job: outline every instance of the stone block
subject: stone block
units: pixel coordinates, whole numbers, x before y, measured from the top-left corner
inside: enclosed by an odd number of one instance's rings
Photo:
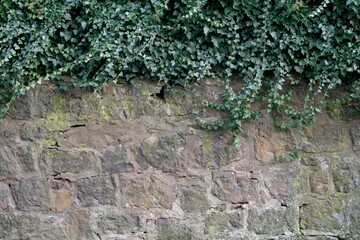
[[[108,211],[104,211],[100,213],[98,212],[92,212],[90,218],[90,223],[91,231],[95,232],[98,234],[103,235],[108,234],[106,235],[113,234],[121,234],[135,232],[139,230],[141,226],[140,222],[140,218],[138,214],[132,213],[125,213],[114,210],[110,210]]]
[[[332,174],[332,178],[335,189],[338,192],[348,193],[359,188],[360,186],[360,164],[356,158],[350,157],[339,157],[333,159],[330,170]]]
[[[204,224],[205,226],[205,230],[204,232],[207,236],[208,237],[212,239],[216,239],[216,236],[220,234],[225,232],[229,232],[236,229],[237,231],[244,228],[245,220],[244,221],[245,213],[241,211],[239,212],[230,213],[218,212],[209,214],[205,216]]]
[[[348,224],[347,235],[348,239],[360,239],[360,191],[357,191],[353,193],[353,194],[348,200],[348,206],[349,204],[347,211],[344,212],[346,216],[344,217],[347,219],[349,226]]]
[[[227,135],[223,133],[225,136],[220,139],[218,135],[209,133],[205,133],[201,136],[197,136],[199,142],[197,149],[194,149],[194,155],[193,157],[201,167],[213,169],[217,169],[221,167],[225,166],[239,159],[243,159],[246,153],[247,143],[242,139],[241,141],[242,147],[238,148],[233,145],[233,136]],[[192,146],[186,146],[189,147],[194,147]]]
[[[325,199],[314,199],[308,204],[304,205],[300,207],[300,228],[304,234],[313,235],[338,235],[341,231],[342,225],[344,221],[343,213],[344,203],[340,198],[327,198]]]
[[[122,205],[126,206],[142,208],[148,209],[152,208],[161,207],[169,209],[171,208],[173,203],[175,200],[175,194],[172,188],[171,183],[165,184],[164,180],[159,179],[155,176],[139,176],[133,177],[127,176],[125,177],[120,177],[120,181],[121,201]]]
[[[353,126],[350,131],[351,132],[351,136],[353,145],[353,150],[356,154],[356,155],[360,156],[360,124],[357,124]]]
[[[26,124],[22,124],[19,130],[19,135],[21,140],[28,141],[34,141],[37,139],[45,139],[49,134],[47,130],[39,127]]]
[[[127,160],[126,151],[123,147],[124,146],[117,144],[119,145],[113,145],[108,147],[104,150],[102,152],[100,157],[101,159],[101,163],[102,169],[104,172],[112,174],[112,173],[123,172],[128,172],[133,170],[134,168],[132,164]]]
[[[23,178],[18,181],[14,182],[10,184],[11,191],[16,205],[16,208],[20,210],[32,211],[37,210],[43,210],[45,211],[49,209],[50,203],[50,182],[45,178],[41,178],[34,177],[30,178]]]
[[[258,188],[259,188],[257,179],[252,179],[250,172],[244,172],[222,171],[214,171],[212,176],[214,184],[211,190],[212,194],[222,200],[228,201],[234,204],[241,203],[249,203],[250,201],[254,201],[258,199]]]
[[[175,135],[158,137],[153,136],[149,138],[142,142],[140,149],[140,153],[138,156],[138,161],[142,162],[146,167],[149,165],[155,168],[164,172],[178,172],[183,170],[185,165],[185,159],[180,152],[184,149],[185,141],[180,135],[176,134]]]
[[[18,213],[0,213],[0,239],[8,240],[31,239],[39,239],[40,222],[40,218],[36,215],[31,213],[24,213],[20,212]]]
[[[309,172],[307,168],[298,164],[294,163],[286,164],[280,166],[274,166],[269,168],[263,172],[263,176],[266,187],[272,197],[273,197],[282,203],[288,205],[296,200],[305,196],[310,193],[310,186],[308,181],[309,177]]]
[[[179,192],[178,196],[180,199],[180,205],[183,210],[187,212],[200,212],[204,213],[205,211],[209,209],[210,205],[207,197],[207,193],[206,189],[202,186],[198,185],[193,185],[189,186],[179,186]]]
[[[11,200],[11,193],[8,185],[4,183],[0,182],[0,212],[6,210],[10,208],[13,208],[13,204]]]
[[[41,227],[40,236],[36,239],[47,240],[75,239],[81,240],[84,239],[88,240],[92,240],[99,239],[94,236],[95,234],[90,230],[89,221],[89,215],[85,212],[81,210],[77,209],[78,210],[69,212],[65,215],[57,215],[47,216],[43,221]]]
[[[32,117],[33,113],[32,99],[28,96],[30,95],[23,95],[14,102],[11,106],[8,112],[8,114],[11,118],[19,120],[26,120]]]
[[[311,191],[318,194],[324,194],[328,193],[330,187],[331,181],[330,183],[330,178],[328,166],[327,166],[323,168],[321,168],[319,167],[311,172],[309,182],[310,180]]]
[[[0,178],[4,178],[9,177],[14,175],[17,171],[14,159],[15,159],[15,156],[11,148],[5,145],[4,143],[0,141]]]
[[[249,231],[255,232],[257,234],[282,235],[290,233],[295,234],[297,230],[298,214],[297,210],[293,208],[289,207],[281,207],[277,208],[262,210],[253,209],[249,211],[248,222],[248,227]]]
[[[113,177],[101,177],[97,176],[95,177],[87,178],[76,181],[77,195],[76,193],[77,203],[80,205],[87,207],[91,206],[106,205],[115,205],[115,185]]]
[[[25,144],[27,145],[19,146],[16,150],[16,155],[21,166],[23,171],[28,173],[29,172],[34,172],[35,170],[35,162],[37,161],[38,157],[36,151],[38,151],[38,149],[41,149],[39,145],[37,144]]]
[[[337,126],[312,126],[307,128],[305,132],[304,144],[303,151],[310,153],[323,153],[327,152],[331,153],[336,152],[343,152],[345,145],[345,136],[344,131],[341,127]]]
[[[157,239],[160,240],[171,240],[175,239],[184,240],[190,240],[195,239],[192,232],[191,231],[185,224],[181,224],[181,222],[177,220],[173,219],[172,219],[158,218],[155,223],[158,234]]]
[[[80,172],[93,170],[93,165],[96,164],[97,158],[93,152],[89,151],[77,151],[71,152],[48,149],[42,153],[40,166],[43,171],[53,174],[66,173],[80,173]]]

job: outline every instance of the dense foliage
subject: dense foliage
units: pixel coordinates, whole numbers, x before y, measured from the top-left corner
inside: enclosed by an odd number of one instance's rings
[[[281,117],[285,123],[281,127],[294,126],[310,122],[315,112],[319,110],[318,95],[326,96],[327,90],[345,83],[350,87],[348,99],[359,105],[360,87],[360,0],[273,0],[153,0],[149,1],[127,0],[3,0],[0,9],[0,103],[3,114],[14,99],[42,81],[51,80],[64,89],[75,86],[83,87],[90,86],[97,89],[108,82],[121,78],[132,79],[136,76],[143,75],[163,82],[170,86],[179,84],[185,86],[194,85],[205,76],[220,78],[225,87],[222,104],[206,102],[207,106],[228,112],[228,118],[212,123],[199,122],[206,128],[226,128],[237,134],[241,131],[241,121],[258,115],[251,107],[256,100],[266,101],[268,108],[286,114],[287,118]],[[307,85],[303,109],[291,109],[287,103],[292,101],[291,92],[282,90],[293,83]],[[242,89],[234,91],[230,78],[235,75],[242,80]]]

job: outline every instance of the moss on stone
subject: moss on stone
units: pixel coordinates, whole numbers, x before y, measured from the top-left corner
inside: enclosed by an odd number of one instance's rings
[[[49,111],[45,118],[46,119],[40,119],[37,124],[38,127],[47,129],[47,130],[52,132],[59,131],[66,129],[70,127],[69,118],[68,114],[64,112],[65,100],[62,96],[58,94],[53,96],[50,101],[50,105],[52,109],[53,110]]]
[[[340,120],[341,118],[341,106],[342,108],[341,101],[338,99],[334,100],[330,100],[327,102],[327,106],[326,106],[329,117],[335,120]]]
[[[84,114],[79,114],[81,115],[77,115],[75,119],[78,121],[87,121],[91,119],[91,116]]]
[[[100,108],[100,112],[99,112],[103,118],[107,121],[109,121],[111,118],[111,108],[107,106],[103,105],[101,105]]]

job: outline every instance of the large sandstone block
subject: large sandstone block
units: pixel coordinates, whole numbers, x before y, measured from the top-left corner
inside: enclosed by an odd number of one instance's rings
[[[11,192],[9,187],[8,184],[7,184],[0,182],[0,212],[14,207],[12,201]]]
[[[179,221],[175,219],[172,219],[160,218],[155,221],[157,232],[157,239],[160,240],[174,240],[172,239],[190,240],[195,239],[191,229],[184,224],[183,224]]]
[[[150,166],[164,172],[178,172],[184,170],[186,160],[181,153],[184,148],[185,144],[185,139],[177,134],[167,136],[167,135],[159,137],[152,136],[144,140],[141,145],[137,157],[137,161],[146,168]]]
[[[8,240],[31,239],[39,239],[40,225],[40,218],[36,214],[30,213],[16,212],[18,213],[0,213],[0,239]]]
[[[200,212],[204,213],[208,210],[210,206],[209,201],[207,197],[207,189],[200,185],[193,185],[189,186],[179,186],[179,194],[177,194],[180,199],[180,205],[182,209],[186,212]]]
[[[353,146],[353,150],[359,157],[360,155],[360,124],[355,124],[351,129],[351,134]]]
[[[166,180],[159,178],[154,175],[146,176],[130,176],[120,176],[120,194],[121,192],[120,201],[122,206],[135,207],[145,209],[158,208],[162,207],[163,208],[170,209],[172,205],[175,200],[175,194],[172,187],[171,182],[165,182]]]
[[[234,231],[238,231],[243,229],[245,225],[245,212],[243,211],[238,211],[240,212],[228,213],[220,212],[216,212],[206,215],[205,218],[204,222],[205,228],[204,232],[207,236],[209,238],[214,239],[218,238],[222,238],[227,234],[223,234],[229,232]]]
[[[100,158],[101,158],[101,162],[102,170],[107,173],[112,174],[112,173],[127,172],[131,171],[134,169],[133,165],[129,162],[127,158],[126,151],[122,145],[120,144],[116,144],[118,145],[111,145],[102,151]]]
[[[99,235],[111,235],[129,233],[136,232],[141,228],[140,217],[137,213],[127,213],[119,211],[115,209],[111,210],[112,209],[108,209],[100,212],[91,212],[90,221],[90,226],[91,230]]]
[[[4,142],[0,141],[0,178],[3,178],[10,177],[16,174],[17,173],[17,169],[15,160],[15,156],[11,148],[7,146],[6,146]]]
[[[287,234],[295,234],[297,230],[298,216],[297,209],[290,207],[284,207],[274,208],[262,210],[253,209],[249,211],[248,222],[248,229],[258,234],[268,234],[277,236]]]
[[[300,228],[303,233],[307,235],[335,235],[335,236],[340,234],[343,226],[344,220],[343,212],[344,208],[344,203],[339,196],[339,198],[334,198],[314,199],[308,204],[302,205],[300,208]]]
[[[76,199],[78,204],[85,207],[103,205],[115,205],[115,183],[113,177],[104,177],[96,176],[94,177],[77,180],[75,184],[77,189]]]
[[[36,177],[30,178],[23,178],[18,181],[11,182],[10,186],[11,190],[17,209],[29,211],[44,210],[44,211],[49,210],[50,204],[50,189],[51,185],[50,181],[46,178]]]
[[[95,156],[94,152],[90,151],[72,151],[70,152],[66,151],[54,150],[50,149],[43,152],[41,157],[41,161],[40,165],[43,172],[52,174],[67,173],[71,173],[76,174],[85,171],[89,171],[94,169],[97,161],[97,157]]]
[[[214,171],[212,176],[214,184],[211,190],[212,194],[222,200],[228,201],[234,204],[241,203],[246,203],[253,202],[259,200],[259,187],[258,180],[251,177],[251,173],[247,172],[240,172],[226,171],[220,170],[222,171]]]
[[[331,153],[343,151],[345,147],[345,134],[344,129],[338,126],[311,126],[305,130],[304,146],[303,149],[305,152],[312,153],[323,153],[327,152]]]
[[[274,166],[270,167],[263,172],[263,176],[265,185],[271,196],[283,204],[288,205],[299,200],[303,198],[310,193],[309,176],[309,170],[305,167],[296,163],[291,163],[287,164],[284,164],[280,166]]]

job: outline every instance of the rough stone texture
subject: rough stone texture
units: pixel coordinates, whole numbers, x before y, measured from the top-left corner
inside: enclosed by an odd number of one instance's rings
[[[282,207],[278,208],[274,207],[273,208],[264,210],[250,210],[248,218],[249,228],[250,231],[253,231],[258,234],[284,235],[285,234],[296,234],[296,228],[297,220],[298,216],[296,212],[293,208],[286,207]]]
[[[359,156],[360,156],[360,124],[357,124],[351,128],[351,134],[353,145],[353,149],[355,153]]]
[[[193,233],[191,231],[185,224],[182,224],[175,220],[176,219],[170,219],[160,218],[156,220],[156,228],[158,232],[158,234],[157,239],[162,240],[168,240],[177,239],[186,240],[190,240],[194,239]]]
[[[312,126],[307,129],[306,134],[306,143],[304,147],[305,152],[313,153],[334,152],[341,152],[345,147],[345,136],[344,129],[340,126]]]
[[[50,174],[71,173],[76,174],[85,171],[89,171],[93,169],[93,165],[97,162],[93,152],[86,151],[72,152],[62,151],[50,149],[43,152],[42,157],[42,161],[40,165],[44,173],[45,172],[49,172]]]
[[[175,200],[175,195],[169,181],[165,183],[166,179],[160,179],[154,175],[148,176],[143,176],[121,176],[120,181],[121,205],[123,206],[143,208],[147,209],[151,208],[160,207],[170,209]]]
[[[34,178],[23,178],[17,181],[10,183],[11,192],[15,201],[16,207],[20,210],[48,210],[50,206],[50,183],[48,179],[44,178],[38,178],[32,177]]]
[[[286,157],[300,141],[299,131],[295,130],[283,132],[275,129],[270,115],[256,121],[244,122],[244,132],[240,140],[242,148],[232,146],[232,134],[225,131],[209,132],[197,127],[192,113],[194,109],[193,100],[198,101],[197,110],[204,119],[211,120],[222,118],[222,113],[202,107],[200,101],[204,100],[219,101],[222,88],[215,80],[203,79],[196,98],[191,94],[165,93],[165,100],[157,97],[162,87],[156,83],[138,81],[134,86],[122,81],[117,85],[109,85],[102,90],[100,99],[83,89],[74,89],[65,94],[52,85],[39,86],[14,104],[7,117],[0,122],[0,239],[9,240],[25,239],[112,240],[147,240],[244,239],[317,240],[360,239],[360,119],[347,116],[348,121],[339,121],[329,118],[325,113],[319,118],[322,122],[306,128],[301,137],[304,147],[298,158],[291,159]]]
[[[305,233],[312,235],[328,235],[335,236],[340,234],[343,222],[344,222],[344,217],[342,213],[344,206],[343,202],[338,198],[329,198],[325,199],[313,199],[311,203],[304,205],[300,206],[300,229]]]
[[[133,168],[132,164],[128,162],[126,156],[126,152],[121,145],[118,145],[114,146],[110,146],[104,150],[101,156],[101,163],[102,169],[104,172],[112,174],[112,173],[121,172],[127,172],[133,170]]]
[[[76,181],[77,193],[77,198],[79,205],[87,206],[108,205],[115,205],[115,187],[114,178],[110,177],[106,177],[94,176],[96,177],[87,178]]]

